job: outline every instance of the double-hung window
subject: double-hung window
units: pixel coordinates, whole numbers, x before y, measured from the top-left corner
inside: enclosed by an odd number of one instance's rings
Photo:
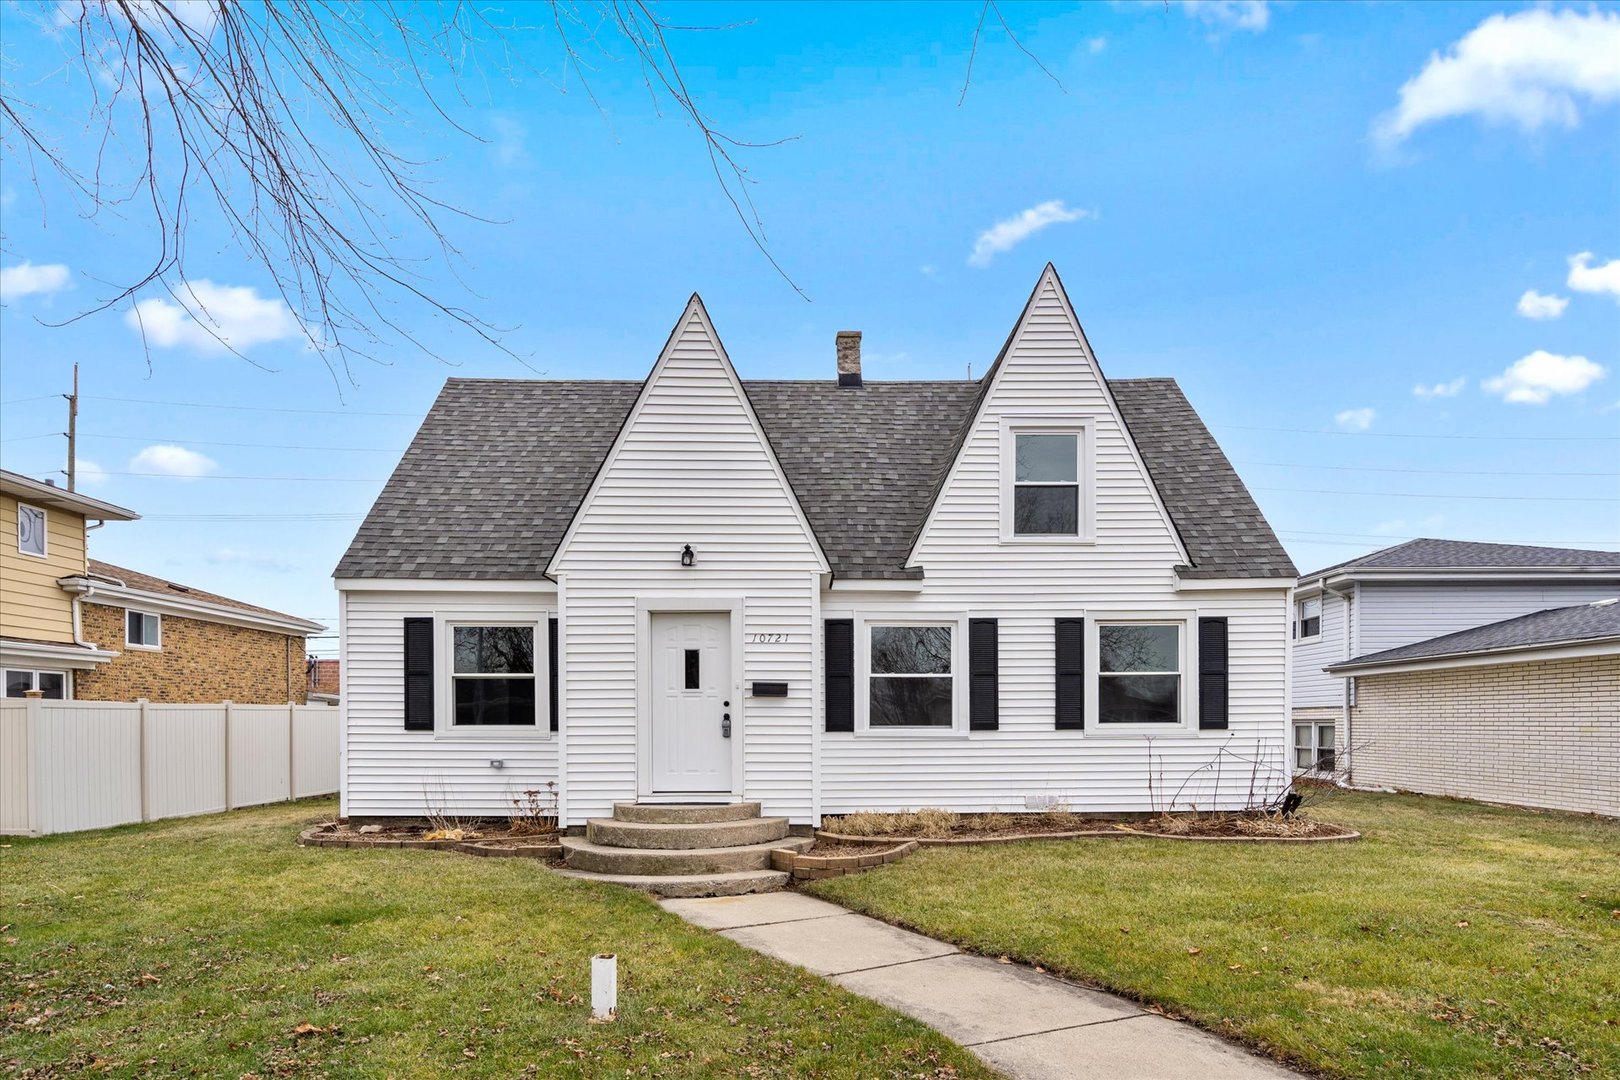
[[[1089,422],[1086,418],[1013,416],[1003,421],[1001,449],[1001,535],[1003,542],[1051,543],[1088,542],[1093,538],[1093,487],[1090,462]]]
[[[127,610],[126,615],[126,646],[141,649],[161,649],[161,615],[133,610]]]
[[[1332,772],[1336,767],[1335,738],[1335,725],[1331,723],[1301,723],[1294,725],[1294,746],[1296,771],[1309,771]]]
[[[20,698],[25,696],[27,691],[40,690],[44,699],[51,700],[61,700],[67,697],[67,677],[66,672],[19,669],[6,669],[4,673],[5,687],[5,696],[11,698]]]
[[[1322,598],[1319,596],[1298,600],[1296,607],[1295,637],[1299,639],[1313,638],[1320,635],[1321,627]]]
[[[450,627],[452,655],[450,678],[451,722],[455,728],[482,728],[503,726],[535,728],[536,722],[535,625],[463,625]]]
[[[46,537],[46,511],[40,508],[20,503],[17,506],[17,546],[20,553],[42,558],[46,557],[47,552]]]
[[[888,625],[870,622],[868,629],[868,698],[867,725],[869,729],[952,729],[955,722],[954,624],[928,625]]]
[[[1097,702],[1096,721],[1099,726],[1158,724],[1172,725],[1183,723],[1183,623],[1121,622],[1099,622],[1097,626]]]

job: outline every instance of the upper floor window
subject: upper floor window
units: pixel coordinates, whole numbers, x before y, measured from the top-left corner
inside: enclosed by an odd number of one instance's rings
[[[157,614],[128,610],[126,614],[126,646],[138,648],[156,649],[161,647],[161,617]]]
[[[1321,596],[1298,600],[1297,607],[1295,634],[1298,639],[1318,637],[1321,631]]]
[[[1082,422],[1028,418],[1009,419],[1003,430],[1002,536],[1004,540],[1059,541],[1090,540],[1092,531],[1090,460],[1087,425]]]
[[[19,503],[17,507],[17,544],[20,553],[41,557],[46,557],[46,513],[43,509]]]

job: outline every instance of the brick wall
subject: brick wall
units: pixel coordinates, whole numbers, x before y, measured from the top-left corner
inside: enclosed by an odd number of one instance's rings
[[[1609,656],[1358,677],[1357,703],[1352,714],[1354,783],[1530,806],[1620,815],[1620,657]]]
[[[74,697],[83,700],[131,701],[141,698],[163,703],[206,703],[226,700],[247,704],[306,703],[305,643],[302,637],[166,615],[162,619],[160,652],[125,647],[125,609],[85,602],[82,606],[82,637],[122,655],[99,668],[74,673]]]

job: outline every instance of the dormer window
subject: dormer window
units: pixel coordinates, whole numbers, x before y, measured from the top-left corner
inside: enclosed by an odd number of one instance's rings
[[[17,537],[18,551],[23,554],[44,558],[47,554],[46,539],[46,512],[41,508],[19,503],[17,507]]]
[[[1002,536],[1004,540],[1041,542],[1090,541],[1092,531],[1090,457],[1086,422],[1047,422],[1043,419],[1009,421],[1003,432]]]

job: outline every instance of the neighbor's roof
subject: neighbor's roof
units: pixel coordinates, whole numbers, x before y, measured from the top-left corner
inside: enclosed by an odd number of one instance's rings
[[[129,521],[139,519],[140,515],[131,510],[41,481],[7,470],[0,470],[0,490],[26,503],[37,504],[94,519],[112,521]]]
[[[1418,661],[1533,649],[1607,639],[1620,640],[1620,601],[1609,599],[1593,603],[1550,609],[1433,638],[1396,648],[1361,656],[1326,668],[1331,672],[1348,672],[1365,668]]]
[[[1424,538],[1418,538],[1303,575],[1312,578],[1335,572],[1382,569],[1575,569],[1620,571],[1620,552]]]
[[[97,560],[88,560],[89,578],[103,579],[136,591],[171,597],[180,602],[189,601],[212,604],[293,622],[308,623],[316,628],[321,625],[293,615],[254,605]]]
[[[639,393],[641,381],[449,380],[335,571],[339,578],[539,579]],[[935,481],[948,468],[956,442],[980,395],[981,381],[868,382],[856,390],[827,381],[745,381],[746,392],[836,576],[850,578],[917,577],[903,568],[913,539],[930,507]],[[1108,383],[1191,558],[1190,577],[1290,578],[1297,572],[1248,492],[1173,380],[1143,379]]]

